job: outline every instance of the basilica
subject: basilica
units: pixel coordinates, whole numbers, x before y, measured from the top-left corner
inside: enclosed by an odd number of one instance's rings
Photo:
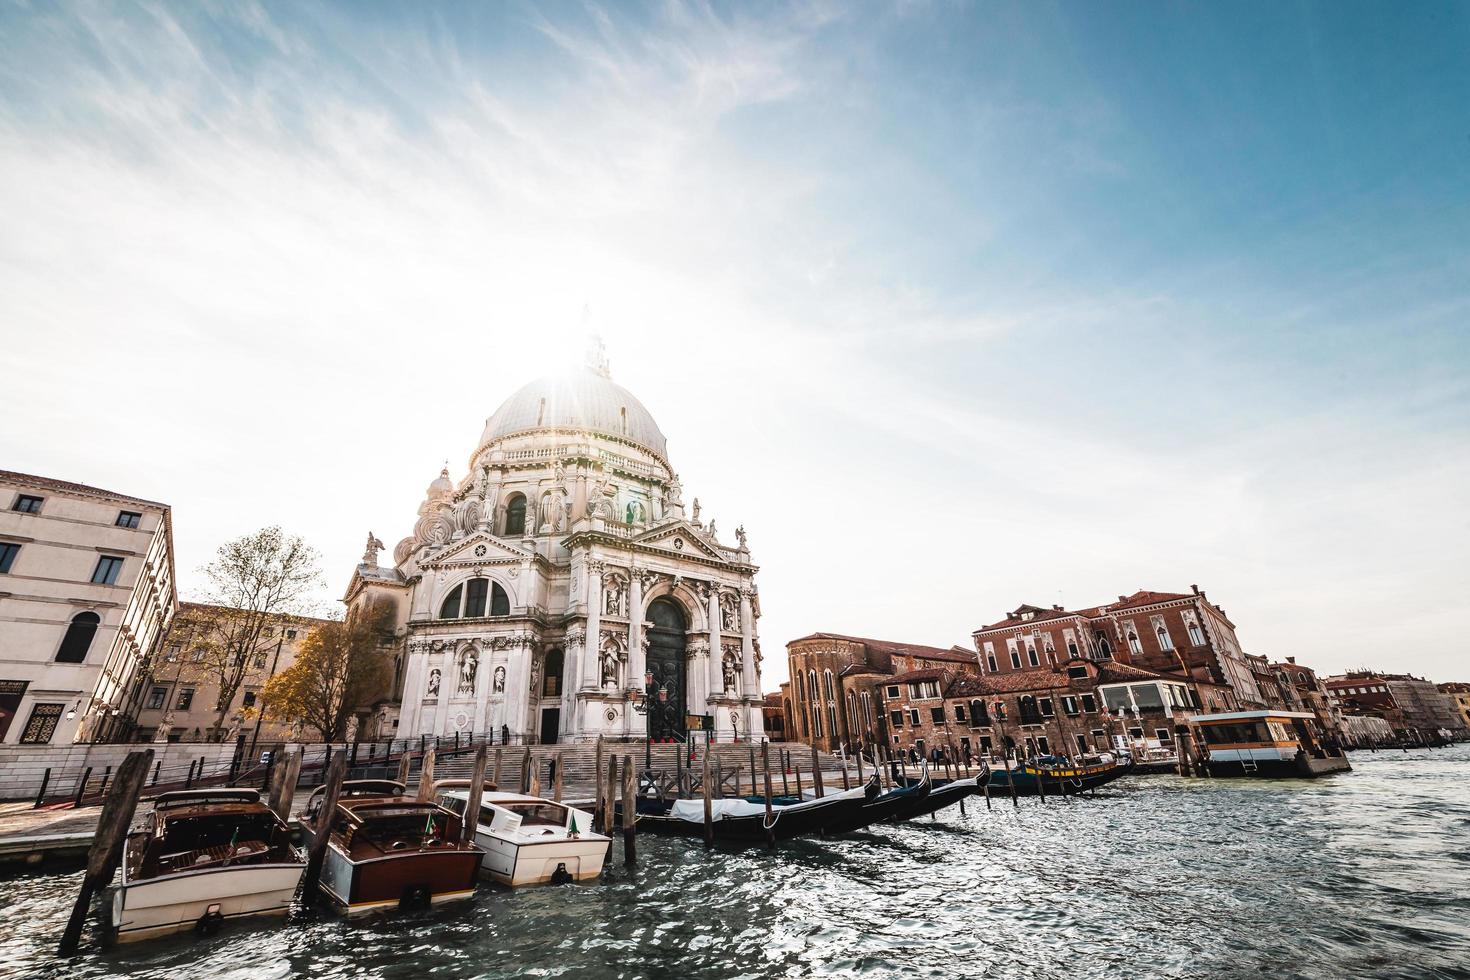
[[[596,738],[683,737],[690,729],[709,729],[719,740],[762,734],[761,654],[756,632],[760,609],[744,528],[736,528],[734,546],[721,542],[713,519],[703,522],[697,498],[688,508],[659,426],[636,397],[612,381],[601,343],[593,342],[585,366],[567,375],[542,378],[513,393],[489,418],[462,479],[453,480],[447,468],[429,484],[411,533],[393,547],[391,568],[379,564],[380,543],[373,536],[344,596],[349,608],[390,600],[397,610],[401,649],[396,737],[488,732],[541,743]]]

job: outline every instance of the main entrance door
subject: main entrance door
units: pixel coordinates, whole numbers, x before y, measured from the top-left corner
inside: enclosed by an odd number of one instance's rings
[[[653,624],[649,629],[649,646],[647,656],[647,670],[652,676],[652,684],[648,694],[648,728],[651,739],[682,738],[686,732],[685,657],[687,623],[681,607],[669,598],[659,598],[650,604],[647,617]]]
[[[546,708],[541,710],[540,739],[540,744],[552,744],[557,743],[560,723],[560,708]]]

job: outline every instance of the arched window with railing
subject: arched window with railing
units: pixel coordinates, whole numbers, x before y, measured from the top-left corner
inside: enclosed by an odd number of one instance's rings
[[[526,521],[527,499],[523,494],[515,494],[509,500],[506,506],[504,536],[510,537],[524,534],[526,529]]]

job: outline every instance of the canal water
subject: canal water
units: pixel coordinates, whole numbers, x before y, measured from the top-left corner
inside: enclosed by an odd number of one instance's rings
[[[640,836],[637,870],[616,863],[601,884],[509,891],[484,885],[474,901],[431,911],[345,920],[329,916],[99,951],[94,945],[64,965],[51,958],[79,876],[32,876],[0,882],[0,976],[194,978],[521,977],[576,978],[939,977],[1470,977],[1470,745],[1445,750],[1353,754],[1354,772],[1315,781],[1186,780],[1171,776],[1129,777],[1089,800],[984,804],[979,798],[932,821],[877,829],[847,839],[792,843],[778,852],[705,852],[699,843]]]

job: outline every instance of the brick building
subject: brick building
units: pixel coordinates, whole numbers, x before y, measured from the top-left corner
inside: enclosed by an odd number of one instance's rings
[[[1316,717],[1323,733],[1335,733],[1339,739],[1348,736],[1342,712],[1330,697],[1325,684],[1313,669],[1297,663],[1296,657],[1287,657],[1285,661],[1270,664],[1278,687],[1284,699],[1283,706],[1292,710],[1311,711]]]
[[[1259,686],[1260,678],[1271,676],[1268,668],[1262,675],[1243,653],[1232,620],[1195,585],[1188,594],[1141,590],[1110,603],[1078,610],[1022,605],[1001,620],[976,630],[973,637],[983,673],[989,675],[1056,665],[1070,657],[1117,662],[1160,673],[1183,673],[1210,690],[1204,708],[1217,711],[1270,706]]]
[[[960,647],[942,648],[818,631],[787,643],[790,680],[780,686],[786,736],[826,751],[879,741],[883,728],[873,687],[893,676],[934,668],[955,672],[978,672],[975,654]]]

